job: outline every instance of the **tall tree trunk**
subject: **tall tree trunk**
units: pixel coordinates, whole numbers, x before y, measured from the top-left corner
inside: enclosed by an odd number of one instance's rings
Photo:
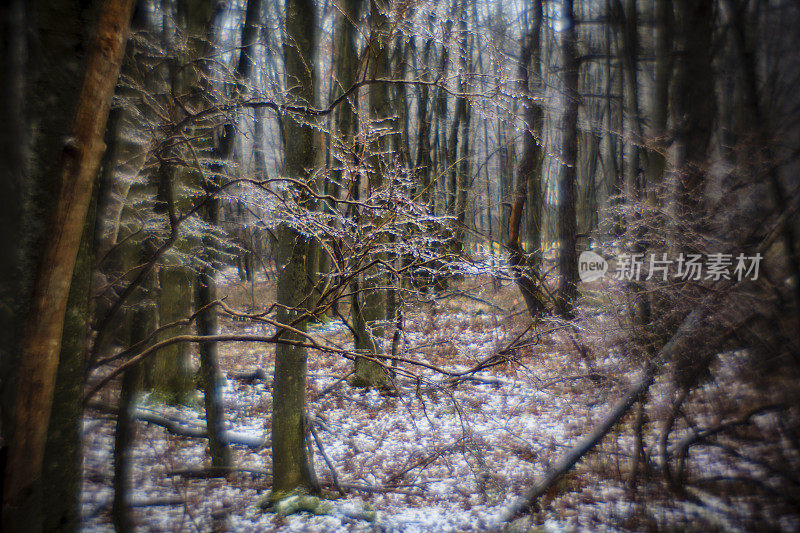
[[[205,66],[203,62],[188,62],[205,55],[213,42],[213,23],[221,8],[210,0],[181,0],[176,3],[177,20],[186,35],[188,56],[173,58],[169,79],[174,93],[180,95],[183,105],[197,106],[204,100],[206,91]],[[180,343],[166,348],[147,361],[145,366],[144,385],[155,393],[157,399],[171,404],[184,403],[195,390],[188,346]],[[192,314],[194,273],[188,264],[175,260],[160,263],[159,276],[160,287],[158,302],[160,326],[185,318]],[[159,200],[179,207],[187,202],[184,185],[188,185],[201,178],[196,171],[183,166],[169,164],[161,166],[159,178]],[[210,133],[194,127],[189,136],[193,138],[193,150],[206,150],[211,148]],[[179,249],[188,247],[191,236],[175,234],[175,247]],[[191,157],[181,153],[177,147],[162,155],[165,159]],[[162,340],[175,334],[188,333],[188,328],[182,326],[158,336]],[[174,37],[168,29],[162,32],[162,38],[167,46],[171,46]]]
[[[465,241],[467,225],[467,206],[470,189],[470,127],[471,111],[469,102],[466,96],[468,85],[466,78],[472,70],[472,49],[467,28],[466,14],[462,12],[459,27],[459,53],[460,57],[459,88],[460,95],[456,101],[455,120],[453,126],[452,140],[453,144],[453,167],[451,171],[455,177],[453,184],[455,193],[455,202],[454,206],[455,224],[452,252],[460,254],[467,244]]]
[[[0,131],[0,167],[3,171],[4,181],[4,192],[0,198],[0,249],[5,250],[0,256],[0,377],[0,431],[3,440],[0,444],[0,455],[4,455],[5,447],[12,431],[13,405],[13,386],[17,363],[19,334],[24,306],[24,274],[27,270],[23,264],[23,257],[31,247],[20,242],[23,228],[27,222],[26,212],[26,176],[25,167],[28,145],[25,120],[25,80],[26,34],[25,3],[21,0],[14,0],[0,4],[0,121],[4,126]],[[0,479],[4,463],[0,460]]]
[[[562,55],[564,63],[565,107],[563,118],[563,139],[558,190],[558,226],[559,244],[558,261],[559,281],[556,302],[558,312],[566,318],[572,317],[574,304],[577,296],[576,203],[577,124],[579,103],[578,82],[578,62],[576,46],[576,27],[573,9],[573,0],[564,0],[563,12],[566,27],[562,31]]]
[[[216,342],[200,344],[200,375],[204,396],[207,429],[209,436],[209,450],[213,466],[225,467],[231,464],[231,455],[229,447],[224,437],[224,412],[221,400],[221,384],[218,365],[218,346]],[[261,0],[248,0],[245,20],[241,36],[241,50],[236,72],[240,81],[244,82],[251,78],[254,68],[261,12]],[[196,280],[195,308],[199,310],[211,304],[217,297],[215,265],[217,260],[214,248],[214,239],[209,236],[203,236],[205,260]],[[223,165],[233,158],[237,125],[236,114],[233,120],[225,126],[217,151]],[[219,183],[214,179],[208,192],[211,196],[206,205],[203,217],[211,227],[219,227],[221,203],[217,196]],[[218,312],[215,306],[202,312],[197,316],[197,327],[199,335],[215,335],[219,333]],[[234,98],[245,90],[237,86],[234,90]],[[260,147],[256,147],[256,154],[260,153]],[[261,123],[256,116],[256,124]],[[259,163],[257,154],[257,169]]]
[[[131,478],[132,466],[131,451],[134,445],[136,436],[136,424],[135,415],[137,394],[141,388],[142,365],[136,365],[123,372],[114,438],[113,465],[113,494],[111,518],[117,533],[127,533],[135,530],[130,506],[133,482]],[[131,330],[130,335],[131,345],[144,340],[157,326],[157,308],[154,297],[150,294],[156,290],[155,274],[150,272],[137,290],[137,299],[140,303],[130,313]],[[139,260],[147,260],[150,246],[143,246],[139,251]]]
[[[648,197],[654,200],[660,196],[657,192],[662,183],[666,159],[667,139],[666,139],[669,108],[669,88],[674,62],[673,58],[672,11],[672,2],[668,0],[655,0],[655,47],[654,88],[652,93],[650,137],[654,147],[648,151],[647,179]]]
[[[431,177],[434,170],[432,165],[430,132],[431,128],[429,107],[430,93],[428,84],[423,84],[419,90],[417,114],[418,121],[417,144],[416,163],[415,167],[416,181],[421,189],[421,199],[432,211],[433,207],[432,202],[433,197],[431,189],[432,185]],[[430,57],[434,39],[427,39],[424,46],[422,56],[422,82],[430,82]]]
[[[307,453],[305,415],[305,401],[307,354],[304,347],[278,343],[275,352],[275,370],[273,384],[272,443],[273,498],[299,487],[310,491],[317,488]],[[308,306],[311,288],[307,276],[309,240],[290,225],[283,222],[278,231],[278,262],[281,267],[278,280],[277,303],[281,305],[277,318],[281,324],[290,324],[301,330],[305,329],[304,309]],[[284,44],[285,68],[289,86],[294,87],[292,94],[308,104],[313,104],[313,73],[307,66],[312,63],[316,46],[316,24],[314,3],[310,0],[287,0],[285,21],[286,39]],[[314,162],[313,129],[288,117],[284,124],[285,160],[284,171],[287,176],[303,181],[309,181],[308,169]],[[286,339],[300,340],[296,334],[283,333]],[[304,200],[302,191],[296,191],[302,204]]]
[[[0,205],[1,234],[5,252],[0,260],[0,426],[4,449],[12,438],[15,385],[19,367],[21,342],[37,266],[47,239],[47,225],[55,208],[60,184],[60,152],[73,120],[89,43],[88,33],[91,1],[79,6],[74,1],[26,2],[12,0],[0,6],[0,52],[0,90],[2,94],[2,130],[0,148],[0,159],[5,185]]]
[[[644,136],[639,107],[638,66],[639,45],[638,32],[638,17],[636,0],[627,0],[624,10],[620,0],[616,0],[618,10],[623,16],[624,21],[622,29],[623,41],[622,51],[625,85],[623,102],[627,118],[627,130],[632,139],[626,145],[628,153],[626,160],[624,184],[625,197],[628,208],[626,212],[627,224],[630,234],[630,254],[641,254],[645,252],[645,241],[646,228],[642,226],[639,205],[645,201],[645,173],[641,170],[640,165],[647,162],[647,154],[643,153]],[[637,280],[632,280],[627,284],[626,289],[631,299],[631,317],[635,325],[640,326],[648,323],[650,318],[650,309],[647,297]]]
[[[30,518],[40,516],[40,510],[30,506],[41,472],[69,291],[92,192],[92,185],[98,170],[104,149],[103,137],[112,97],[124,51],[134,0],[118,0],[105,3],[100,12],[72,127],[70,140],[62,151],[61,188],[48,239],[36,277],[30,311],[22,338],[20,363],[14,412],[14,431],[9,448],[3,495],[3,523],[5,531],[29,531]]]
[[[134,411],[136,407],[135,400],[141,374],[141,369],[138,364],[123,373],[114,438],[113,471],[113,495],[111,517],[116,533],[132,533],[135,529],[130,507],[131,497],[131,451],[134,444],[136,431]]]
[[[608,134],[604,136],[605,142],[605,171],[606,193],[610,199],[609,206],[618,206],[622,200],[622,191],[621,176],[618,153],[619,144],[617,138],[621,135],[622,125],[621,106],[613,103],[615,99],[614,88],[614,73],[612,58],[612,27],[618,23],[618,17],[612,16],[618,12],[612,9],[614,0],[606,0],[606,12],[610,19],[605,26],[604,45],[605,59],[604,63],[605,91],[605,122],[604,126]],[[623,222],[619,213],[615,211],[612,215],[614,222],[611,229],[609,237],[616,238],[620,236],[623,230]]]
[[[47,531],[77,531],[80,521],[80,501],[82,454],[81,437],[82,429],[84,370],[88,343],[90,284],[93,261],[93,238],[95,222],[96,202],[92,202],[89,210],[70,288],[53,399],[53,403],[47,437],[42,475],[43,483],[43,529]]]
[[[533,317],[538,316],[544,309],[542,293],[536,284],[540,282],[541,257],[541,204],[542,200],[541,185],[543,150],[540,144],[544,132],[543,127],[544,115],[542,107],[535,101],[534,96],[539,96],[542,88],[540,58],[541,48],[540,39],[543,13],[541,0],[533,0],[534,19],[521,54],[519,70],[519,90],[525,97],[523,143],[523,153],[518,169],[516,190],[509,220],[508,239],[507,245],[511,254],[510,263],[514,269],[517,283],[524,297],[529,314]],[[528,215],[527,240],[534,247],[532,259],[528,259],[520,241],[520,233],[523,209],[526,202]],[[536,87],[532,91],[531,82]]]
[[[361,302],[354,302],[353,317],[357,332],[356,347],[370,357],[383,357],[382,343],[387,315],[387,292],[383,287],[389,283],[389,278],[375,267],[367,270],[359,283],[359,290],[355,291]],[[386,13],[388,6],[384,0],[371,0],[370,5],[371,32],[368,50],[368,61],[367,68],[372,78],[379,79],[389,77],[390,26]],[[371,147],[368,189],[371,194],[384,186],[384,174],[390,165],[385,154],[393,143],[389,136],[382,134]],[[390,119],[394,104],[391,100],[387,84],[370,85],[369,94],[370,119],[380,128],[394,125],[394,120]],[[355,362],[355,375],[351,383],[357,386],[372,386],[383,387],[388,383],[389,375],[379,363],[359,356]],[[384,253],[380,259],[386,259]]]
[[[677,222],[691,228],[701,229],[706,223],[705,191],[707,164],[715,112],[714,99],[710,97],[714,92],[712,57],[712,45],[714,2],[710,0],[676,0],[674,4],[676,17],[676,44],[679,52],[677,56],[672,98],[674,117],[679,117],[674,143],[678,175],[673,191],[673,200]]]

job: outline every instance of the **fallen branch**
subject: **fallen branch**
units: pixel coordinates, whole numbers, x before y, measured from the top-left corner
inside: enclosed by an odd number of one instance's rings
[[[565,474],[570,471],[581,458],[594,448],[627,412],[640,395],[649,388],[658,365],[673,358],[677,354],[689,349],[696,336],[709,307],[703,306],[691,312],[684,320],[669,342],[665,344],[654,358],[640,372],[629,391],[613,405],[607,416],[576,444],[539,480],[534,483],[533,487],[512,506],[504,520],[511,521],[538,507],[538,500]]]
[[[196,479],[204,479],[225,477],[233,473],[244,473],[262,476],[272,476],[272,472],[262,469],[245,468],[232,466],[228,467],[220,466],[212,467],[189,468],[169,470],[164,474],[168,477],[177,476]]]
[[[209,438],[206,428],[189,422],[171,419],[157,413],[137,409],[133,416],[135,419],[163,427],[170,433],[179,436],[193,438]],[[265,447],[268,443],[265,438],[255,437],[226,429],[223,434],[223,440],[229,444],[246,446],[256,450]],[[93,402],[87,406],[98,411],[116,416],[119,412],[115,407]]]
[[[389,487],[377,485],[370,485],[364,484],[339,482],[338,486],[346,490],[374,493],[394,493],[403,495],[418,496],[424,496],[424,491],[416,491],[395,487]]]
[[[243,383],[251,384],[257,381],[262,381],[267,379],[266,371],[262,368],[258,367],[258,368],[240,371],[231,371],[227,373],[227,378],[230,379],[245,382]]]

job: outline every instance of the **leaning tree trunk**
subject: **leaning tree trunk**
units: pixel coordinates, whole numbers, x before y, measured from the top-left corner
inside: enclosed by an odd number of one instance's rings
[[[21,355],[14,413],[14,432],[9,447],[3,494],[3,523],[5,532],[28,531],[31,517],[40,515],[40,510],[30,506],[41,472],[69,291],[95,179],[104,149],[103,136],[114,90],[124,51],[134,0],[116,0],[104,4],[99,15],[94,39],[90,51],[70,137],[62,152],[61,188],[48,239],[36,276],[32,301],[21,344]]]
[[[80,521],[80,500],[82,455],[81,436],[82,429],[84,370],[88,343],[90,284],[93,260],[93,242],[96,202],[92,204],[86,223],[71,284],[64,324],[59,361],[53,397],[53,403],[47,436],[42,476],[43,482],[42,491],[43,529],[47,531],[77,531]]]

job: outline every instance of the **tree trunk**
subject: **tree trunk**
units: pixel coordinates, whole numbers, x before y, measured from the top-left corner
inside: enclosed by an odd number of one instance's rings
[[[96,202],[93,202],[87,217],[70,289],[62,337],[61,350],[53,397],[53,403],[47,437],[42,475],[44,520],[42,528],[46,531],[77,531],[80,521],[80,495],[83,454],[81,443],[85,360],[88,343],[90,284],[94,256],[92,252],[95,221]]]
[[[679,117],[674,144],[676,156],[677,179],[673,189],[673,200],[677,222],[691,228],[701,229],[706,223],[705,191],[707,158],[709,151],[715,112],[714,99],[709,96],[714,94],[714,84],[712,62],[713,0],[676,0],[674,4],[676,16],[676,43],[678,50],[672,97],[674,117]]]
[[[0,166],[4,174],[3,193],[0,197],[0,248],[5,251],[0,257],[0,377],[0,431],[3,440],[0,444],[0,449],[4,450],[12,431],[13,405],[13,385],[17,364],[19,334],[25,302],[24,291],[27,268],[23,263],[23,258],[33,247],[20,241],[25,226],[31,217],[26,212],[26,183],[30,183],[25,172],[28,142],[25,108],[24,104],[26,100],[25,85],[26,36],[25,3],[21,0],[13,0],[0,5],[0,121],[4,126],[0,130]],[[3,466],[0,461],[0,479]]]
[[[199,344],[198,348],[200,355],[200,380],[202,389],[204,393],[204,403],[206,414],[206,422],[209,439],[209,449],[213,467],[227,467],[231,465],[231,456],[229,447],[224,437],[224,412],[221,399],[221,390],[222,384],[219,373],[218,362],[218,344],[213,342]],[[197,290],[195,308],[200,309],[212,303],[217,297],[217,290],[214,269],[206,265],[195,282]],[[217,307],[213,307],[199,314],[197,318],[197,329],[199,335],[219,335],[219,328]]]
[[[305,416],[305,399],[307,356],[306,348],[278,343],[275,352],[275,370],[273,384],[272,441],[273,498],[278,498],[296,488],[316,490],[316,483],[307,454]],[[283,223],[278,231],[278,262],[281,267],[278,280],[277,303],[284,307],[279,308],[277,319],[281,324],[292,324],[296,329],[304,330],[306,321],[301,316],[308,304],[311,288],[307,278],[309,240],[288,224]],[[286,6],[286,40],[284,44],[285,66],[288,84],[294,87],[293,94],[309,104],[313,103],[313,75],[306,65],[312,64],[316,45],[315,4],[309,0],[288,0]],[[313,130],[289,117],[284,124],[285,160],[284,171],[287,176],[303,181],[309,180],[307,170],[314,162]],[[284,333],[285,339],[297,339],[296,335]],[[302,202],[302,193],[297,191]]]
[[[355,297],[362,299],[353,308],[354,325],[363,326],[364,330],[359,332],[356,341],[357,348],[372,357],[382,357],[384,353],[382,344],[387,316],[387,290],[373,286],[383,287],[389,284],[389,278],[375,267],[366,271],[364,277],[360,281],[360,290],[355,290]],[[371,0],[370,5],[371,30],[370,43],[367,53],[369,62],[367,67],[372,77],[377,79],[389,77],[389,52],[390,44],[389,33],[390,29],[386,11],[388,7],[383,0]],[[385,154],[392,143],[387,135],[382,134],[371,147],[370,162],[371,168],[368,181],[369,192],[373,193],[384,186],[384,174],[389,165]],[[387,84],[370,85],[369,94],[370,118],[381,128],[395,122],[389,118],[395,103],[391,101]],[[358,386],[372,386],[381,387],[387,385],[389,374],[375,361],[358,357],[355,362],[355,375],[351,383]],[[386,259],[385,254],[381,254],[381,259]]]
[[[37,272],[30,312],[23,335],[14,414],[14,433],[10,442],[3,496],[3,523],[6,531],[28,531],[31,517],[40,515],[40,510],[30,507],[35,485],[40,477],[69,291],[94,182],[104,150],[103,137],[112,97],[124,51],[134,0],[119,0],[106,3],[100,12],[71,131],[71,137],[62,152],[61,187],[48,241]]]
[[[544,303],[541,291],[536,284],[541,282],[540,272],[541,266],[541,177],[543,158],[543,150],[540,144],[543,133],[543,110],[534,99],[541,92],[540,41],[543,13],[541,0],[536,0],[533,5],[534,9],[534,19],[522,51],[519,72],[519,90],[525,97],[523,144],[523,153],[518,169],[516,190],[509,220],[507,245],[510,252],[510,264],[514,268],[516,280],[525,300],[530,315],[536,318],[544,309]],[[527,257],[520,241],[523,209],[526,202],[528,215],[527,240],[534,247],[532,259]],[[531,81],[535,86],[536,90],[531,90]]]
[[[115,429],[113,461],[113,494],[111,518],[117,533],[126,533],[135,531],[130,508],[132,483],[131,474],[131,452],[136,437],[135,415],[137,394],[141,386],[142,366],[136,365],[123,372]],[[140,292],[153,292],[155,288],[155,276],[151,273],[146,278],[139,290],[139,304],[131,313],[131,343],[134,344],[143,340],[157,327],[157,309],[153,298]],[[140,259],[147,259],[146,250],[142,248]]]
[[[624,21],[622,29],[623,41],[622,49],[625,86],[623,101],[627,118],[627,128],[632,140],[626,144],[628,153],[626,160],[624,184],[625,201],[628,206],[626,216],[629,233],[631,255],[645,253],[645,244],[646,228],[642,226],[639,205],[645,201],[645,173],[639,166],[647,163],[647,155],[643,148],[644,138],[639,106],[638,69],[639,42],[638,35],[638,18],[636,0],[627,0],[624,11],[620,0],[617,0],[617,11],[624,14]],[[625,286],[631,302],[631,320],[635,326],[643,326],[650,321],[650,308],[646,293],[638,280],[630,280]]]
[[[452,137],[454,147],[453,151],[454,159],[452,171],[456,177],[454,181],[455,199],[454,211],[455,219],[455,225],[452,251],[457,254],[462,252],[467,244],[465,241],[467,225],[467,206],[471,183],[470,176],[470,125],[471,113],[469,101],[466,96],[458,96],[456,103],[455,118]],[[466,22],[466,17],[462,14],[459,30],[459,53],[461,60],[459,78],[459,93],[464,94],[469,90],[466,78],[472,70],[472,47],[470,43]]]
[[[668,0],[655,0],[655,76],[651,107],[651,125],[649,134],[654,146],[648,153],[647,177],[648,197],[654,200],[659,197],[658,188],[662,183],[666,159],[667,139],[666,139],[669,108],[669,86],[673,68],[672,2]]]
[[[188,344],[178,343],[165,348],[147,361],[144,382],[145,387],[152,392],[157,400],[172,405],[186,403],[194,389],[192,371],[189,365]],[[181,265],[164,265],[159,270],[158,276],[160,289],[157,297],[159,327],[186,318],[192,314],[192,278],[188,269]],[[179,326],[159,335],[157,340],[164,340],[173,336],[188,333],[188,326]]]
[[[566,318],[572,317],[574,304],[577,296],[576,205],[577,124],[579,103],[578,82],[578,61],[576,47],[576,31],[572,0],[565,0],[563,11],[566,26],[562,31],[562,54],[564,63],[565,107],[563,118],[563,141],[561,153],[561,164],[558,189],[558,226],[559,244],[558,261],[559,281],[556,302],[558,312]]]

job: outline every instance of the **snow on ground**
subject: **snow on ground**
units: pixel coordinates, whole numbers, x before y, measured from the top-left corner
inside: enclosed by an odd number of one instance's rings
[[[588,354],[576,349],[559,323],[541,325],[540,331],[549,331],[505,356],[513,358],[454,386],[432,370],[400,365],[418,375],[418,380],[399,378],[400,396],[387,396],[373,390],[354,389],[340,379],[351,370],[352,362],[332,355],[309,354],[308,411],[322,422],[317,432],[342,484],[360,484],[386,491],[351,491],[336,500],[336,511],[330,516],[299,514],[285,517],[259,511],[257,501],[269,492],[270,447],[233,446],[235,465],[241,469],[225,478],[198,479],[180,473],[208,466],[205,440],[174,436],[158,426],[140,422],[133,455],[133,507],[141,531],[358,531],[439,532],[489,530],[497,528],[506,509],[570,444],[587,432],[628,385],[635,369],[625,366],[613,344],[613,318],[602,315],[587,321],[582,336],[607,349]],[[434,308],[421,306],[406,313],[405,357],[449,369],[466,369],[502,349],[528,327],[525,318],[502,315],[473,300],[463,299]],[[535,518],[544,531],[623,530],[636,509],[625,487],[602,476],[602,471],[630,449],[631,438],[620,432],[565,478],[559,490],[547,497],[548,509]],[[243,437],[268,443],[274,346],[230,342],[220,346],[220,367],[224,374],[260,367],[266,371],[266,379],[247,382],[229,377],[222,392],[229,430]],[[83,528],[87,531],[111,531],[113,420],[89,410],[84,422],[86,455],[82,498]],[[139,406],[190,423],[203,425],[202,401],[179,408],[150,404],[142,397]],[[349,342],[347,329],[339,322],[313,327],[313,333],[344,346]],[[691,517],[692,509],[653,502],[650,512],[658,523],[671,523],[672,512]],[[223,329],[231,332],[266,334],[265,326],[224,319]],[[315,447],[314,466],[322,484],[330,486],[331,474],[319,449]],[[374,521],[363,520],[364,510],[377,512]]]

